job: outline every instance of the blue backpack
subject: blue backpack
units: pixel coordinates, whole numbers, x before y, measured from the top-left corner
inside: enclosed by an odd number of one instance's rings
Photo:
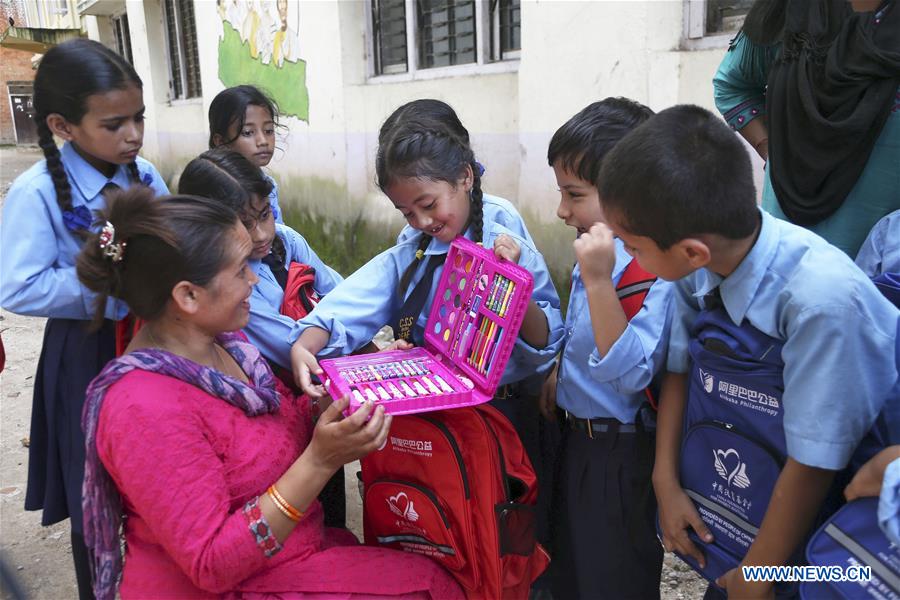
[[[846,567],[864,565],[871,568],[871,579],[866,582],[843,581],[821,582],[803,582],[800,587],[801,597],[811,599],[859,599],[900,600],[900,553],[880,529],[877,518],[878,498],[862,498],[847,504],[837,512],[812,536],[806,551],[807,559],[810,565]]]
[[[787,455],[781,401],[784,388],[783,379],[782,342],[763,333],[746,322],[740,327],[734,325],[723,308],[702,311],[694,324],[689,348],[692,359],[680,462],[681,484],[714,536],[713,544],[703,543],[691,530],[690,537],[706,554],[708,564],[702,569],[689,557],[679,556],[711,582],[740,563],[756,536]]]
[[[783,342],[760,331],[746,321],[737,327],[722,307],[702,310],[692,328],[689,350],[692,359],[680,460],[680,483],[714,536],[713,543],[704,543],[690,530],[689,537],[707,555],[706,567],[702,568],[689,557],[678,555],[701,575],[712,582],[729,570],[738,566],[756,537],[787,456],[782,399],[784,389],[782,352]],[[851,466],[839,476],[819,518],[820,522],[840,506],[840,492],[849,480],[849,474],[884,446],[883,418],[865,439],[851,461]],[[776,584],[776,595],[796,595],[796,584]],[[802,564],[802,546],[788,564]]]

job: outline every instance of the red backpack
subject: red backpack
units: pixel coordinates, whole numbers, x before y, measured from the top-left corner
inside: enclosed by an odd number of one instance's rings
[[[431,557],[447,568],[465,590],[468,598],[527,598],[531,584],[549,564],[549,555],[535,540],[536,477],[516,432],[508,420],[492,406],[484,405],[395,417],[385,447],[362,459],[362,477],[364,485],[364,531],[366,543],[422,554]]]
[[[636,259],[632,259],[625,269],[616,288],[616,293],[628,322],[639,312],[650,289],[657,279],[655,275],[646,271],[641,267]],[[653,411],[658,410],[656,398],[650,388],[645,388],[644,392]]]

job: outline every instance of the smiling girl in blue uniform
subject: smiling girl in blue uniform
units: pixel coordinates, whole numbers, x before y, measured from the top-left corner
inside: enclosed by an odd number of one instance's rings
[[[298,384],[313,397],[322,397],[325,390],[311,382],[311,374],[322,374],[316,357],[348,354],[367,344],[385,324],[393,325],[395,337],[423,345],[424,328],[449,244],[459,234],[493,249],[497,256],[518,263],[534,275],[534,290],[520,332],[493,403],[513,422],[533,462],[539,459],[537,432],[538,413],[536,400],[543,378],[561,347],[563,331],[559,299],[544,261],[518,212],[509,201],[483,193],[481,186],[482,167],[475,159],[468,133],[451,107],[441,101],[426,99],[404,104],[387,119],[380,131],[376,167],[378,185],[407,220],[395,246],[379,254],[333,290],[296,328],[291,360]]]
[[[48,318],[35,381],[29,451],[29,471],[25,507],[29,511],[43,509],[42,524],[49,525],[71,517],[72,546],[80,597],[92,597],[89,564],[83,540],[81,497],[85,450],[81,421],[86,386],[115,354],[114,321],[129,312],[126,305],[113,299],[95,308],[96,295],[81,286],[75,272],[75,259],[92,224],[93,212],[105,206],[104,190],[140,183],[151,187],[159,194],[169,193],[155,167],[137,156],[143,141],[144,109],[141,80],[129,63],[98,42],[79,39],[51,48],[43,58],[34,81],[35,120],[45,158],[16,179],[4,202],[2,226],[3,251],[0,260],[0,302],[4,309],[20,314]],[[97,311],[107,318],[99,332],[89,333],[86,327]],[[53,135],[66,141],[60,149],[56,146]]]

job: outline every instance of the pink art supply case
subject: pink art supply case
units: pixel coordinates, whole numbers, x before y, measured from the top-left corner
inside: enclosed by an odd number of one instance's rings
[[[508,261],[497,259],[493,252],[459,236],[452,243],[445,262],[426,326],[424,347],[323,360],[320,364],[327,378],[326,387],[334,399],[350,395],[349,415],[367,400],[383,405],[389,414],[407,414],[481,404],[492,398],[511,354],[533,290],[533,277],[527,270]]]

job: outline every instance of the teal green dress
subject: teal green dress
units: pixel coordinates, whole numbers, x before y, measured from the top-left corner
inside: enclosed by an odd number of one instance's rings
[[[840,208],[828,218],[808,228],[854,258],[869,232],[880,218],[900,208],[900,88],[898,88],[894,106],[875,144],[865,169]],[[713,80],[716,106],[730,126],[738,132],[754,119],[765,114],[765,94],[768,71],[778,52],[778,46],[761,48],[740,33],[726,54]],[[762,207],[775,217],[787,220],[776,198],[767,168],[762,197]]]

